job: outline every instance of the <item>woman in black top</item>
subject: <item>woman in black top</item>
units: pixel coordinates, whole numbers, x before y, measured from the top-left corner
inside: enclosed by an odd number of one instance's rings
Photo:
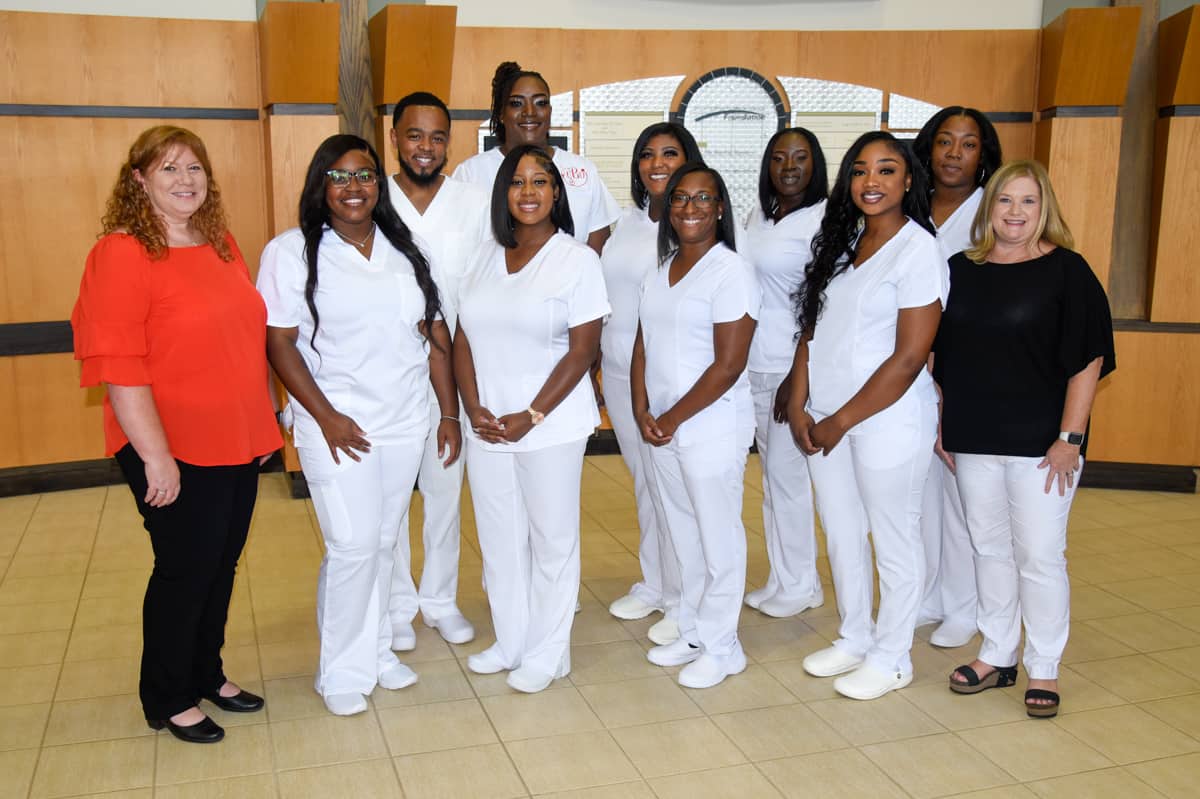
[[[1016,161],[1003,166],[990,181],[972,229],[973,247],[951,258],[951,291],[935,346],[935,375],[943,393],[942,444],[954,466],[973,547],[979,594],[979,626],[984,639],[978,659],[953,671],[949,688],[962,694],[1011,685],[1016,681],[1016,657],[1024,622],[1026,641],[1023,660],[1030,679],[1025,701],[1030,716],[1051,717],[1058,711],[1057,674],[1069,627],[1069,585],[1065,558],[1067,519],[1085,453],[1089,415],[1099,379],[1115,368],[1111,318],[1104,291],[1084,259],[1070,249],[1074,242],[1061,216],[1046,170],[1035,161]]]

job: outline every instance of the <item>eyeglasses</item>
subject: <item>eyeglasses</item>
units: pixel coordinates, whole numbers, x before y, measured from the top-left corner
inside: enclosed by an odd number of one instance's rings
[[[332,185],[338,187],[348,186],[352,178],[356,180],[360,186],[371,186],[377,184],[378,174],[374,169],[364,168],[354,171],[339,169],[329,169],[325,173]]]
[[[675,193],[670,195],[669,200],[669,205],[674,208],[683,208],[690,202],[696,207],[702,209],[709,208],[720,199],[703,191],[694,195],[690,195],[682,193]]]

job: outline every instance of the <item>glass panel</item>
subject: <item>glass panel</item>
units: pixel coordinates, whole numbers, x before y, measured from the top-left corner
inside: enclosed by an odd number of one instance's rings
[[[893,93],[889,94],[888,127],[890,131],[919,131],[928,120],[942,108],[940,106],[901,95]]]
[[[749,210],[757,204],[757,187],[759,163],[766,144],[778,128],[778,119],[774,101],[759,83],[749,78],[727,75],[712,79],[695,91],[686,108],[684,124],[695,137],[706,162],[720,172],[729,190],[735,217],[740,224]]]
[[[622,207],[632,204],[629,167],[633,148],[639,134],[647,125],[668,120],[670,104],[684,75],[641,79],[606,84],[580,89],[580,117],[579,132],[581,152],[596,164],[601,178]]]
[[[883,94],[881,90],[854,84],[799,77],[778,77],[779,81],[786,91],[792,111],[792,125],[806,128],[815,134],[826,157],[829,181],[832,186],[843,156],[854,140],[863,133],[880,128]]]

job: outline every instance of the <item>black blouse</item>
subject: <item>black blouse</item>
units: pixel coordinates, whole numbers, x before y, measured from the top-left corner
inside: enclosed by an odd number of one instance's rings
[[[1105,292],[1086,261],[1078,253],[1060,247],[1038,258],[1016,264],[973,263],[961,252],[950,259],[951,289],[935,343],[935,377],[943,392],[942,443],[947,452],[1042,457],[1059,434],[1068,381],[1097,357],[1102,357],[1101,378],[1116,369],[1111,316]]]

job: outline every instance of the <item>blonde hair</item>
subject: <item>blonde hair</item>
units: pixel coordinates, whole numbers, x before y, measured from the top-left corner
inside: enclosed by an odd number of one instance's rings
[[[191,218],[191,223],[208,241],[223,261],[232,261],[234,256],[227,238],[227,222],[221,203],[221,194],[212,173],[211,164],[202,140],[188,129],[160,124],[141,133],[131,147],[108,200],[102,222],[102,236],[117,231],[128,233],[140,242],[152,258],[161,259],[166,255],[168,244],[165,224],[153,208],[146,190],[138,180],[135,171],[144,175],[161,164],[169,150],[177,145],[189,148],[202,166],[207,176],[207,190],[205,200]]]
[[[996,242],[991,217],[998,196],[1013,179],[1026,176],[1038,184],[1041,197],[1041,212],[1032,241],[1039,242],[1044,240],[1067,249],[1074,249],[1074,239],[1062,216],[1058,202],[1045,167],[1035,160],[1016,160],[1004,164],[992,175],[985,187],[983,196],[971,227],[972,246],[965,250],[965,254],[973,263],[980,264],[986,262]]]

